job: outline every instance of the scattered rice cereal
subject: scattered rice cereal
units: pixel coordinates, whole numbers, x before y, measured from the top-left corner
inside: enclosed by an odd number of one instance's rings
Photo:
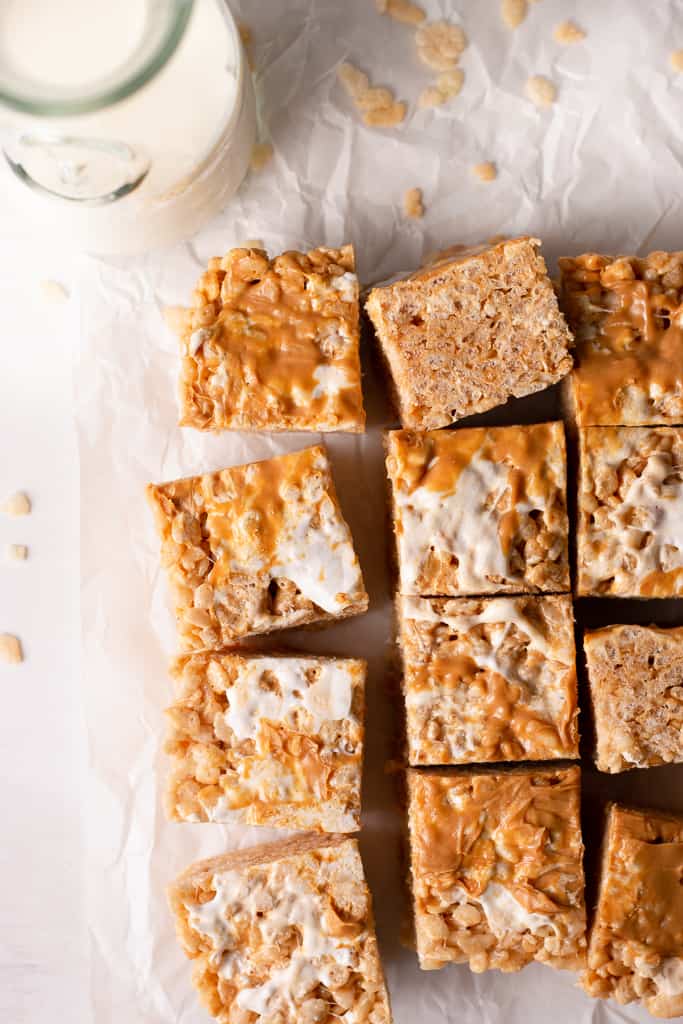
[[[419,6],[407,0],[379,0],[378,7],[380,13],[387,14],[396,20],[402,23],[412,25],[417,25],[424,21],[426,17],[424,10]]]
[[[448,71],[455,67],[461,54],[467,46],[467,39],[461,26],[444,21],[438,21],[421,26],[416,33],[416,42],[418,55],[421,60],[430,67],[439,71]]]
[[[365,112],[363,119],[364,123],[371,127],[393,127],[403,122],[405,118],[407,108],[405,103],[401,102],[395,102],[389,107],[373,109]]]
[[[16,544],[10,544],[7,548],[7,561],[25,561],[28,557],[28,548],[26,545]]]
[[[448,97],[436,86],[431,86],[424,89],[420,94],[417,105],[421,108],[429,108],[439,106],[445,103]]]
[[[501,7],[501,15],[504,22],[511,30],[517,28],[526,18],[528,11],[528,7],[527,0],[502,0]]]
[[[17,492],[8,498],[0,507],[0,511],[11,517],[19,517],[29,515],[31,511],[31,504],[30,500],[26,494],[22,492]]]
[[[0,634],[0,661],[9,664],[20,664],[23,660],[23,652],[19,638],[10,634]]]
[[[586,36],[586,32],[569,19],[559,24],[555,29],[553,35],[556,42],[567,45],[573,44],[582,41]]]
[[[253,148],[250,164],[251,170],[255,172],[259,172],[266,166],[273,156],[273,146],[269,143],[257,143]]]
[[[554,103],[557,96],[557,89],[554,83],[544,76],[537,75],[529,78],[526,83],[525,89],[527,97],[539,108],[548,108]]]
[[[395,100],[394,95],[390,89],[383,87],[370,86],[368,76],[349,62],[343,62],[337,69],[338,78],[359,111],[363,112],[363,120],[366,125],[373,127],[389,127],[397,125],[404,120],[406,112],[406,104]]]
[[[438,76],[437,83],[437,87],[441,93],[448,98],[452,98],[458,95],[462,88],[464,81],[464,73],[459,67],[452,70],[444,72]]]
[[[405,216],[411,219],[419,219],[423,217],[424,213],[424,208],[422,200],[422,189],[415,187],[405,191],[403,203]]]
[[[492,162],[489,161],[475,164],[472,169],[474,174],[483,182],[489,182],[494,181],[497,177],[497,170],[496,165]]]
[[[670,64],[673,70],[678,73],[683,72],[683,50],[675,50],[670,55]]]

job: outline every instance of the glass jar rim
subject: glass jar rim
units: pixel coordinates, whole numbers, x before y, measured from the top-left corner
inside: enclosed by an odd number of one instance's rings
[[[39,84],[34,81],[15,75],[8,80],[0,73],[0,103],[20,112],[41,117],[58,117],[88,114],[121,101],[144,86],[163,68],[174,53],[183,37],[196,0],[152,0],[153,5],[143,38],[126,62],[114,71],[95,82],[90,91],[81,85],[74,89],[49,87],[43,93]]]

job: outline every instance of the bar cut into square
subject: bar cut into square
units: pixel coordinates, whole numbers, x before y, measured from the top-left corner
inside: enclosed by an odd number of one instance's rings
[[[407,596],[464,596],[491,593],[558,592],[570,589],[567,546],[566,461],[564,430],[560,422],[518,426],[469,428],[431,432],[391,431],[386,435],[387,469],[390,484],[399,573],[399,591]]]
[[[359,352],[359,291],[352,245],[339,249],[319,248],[306,253],[289,251],[271,260],[263,249],[239,248],[229,251],[225,257],[213,259],[197,284],[190,309],[179,319],[178,330],[181,348],[180,401],[181,425],[203,430],[248,430],[363,431],[365,425]]]
[[[361,660],[297,655],[225,652],[182,655],[171,668],[177,685],[178,701],[166,711],[169,723],[166,748],[172,763],[166,797],[167,814],[172,820],[223,822],[328,832],[351,832],[360,829],[361,790],[366,662]]]
[[[597,908],[589,939],[587,968],[582,978],[582,985],[590,995],[600,998],[612,998],[622,1004],[639,1001],[652,1016],[660,1018],[678,1017],[683,1011],[683,817],[659,811],[631,809],[611,804],[607,816]]]
[[[578,712],[572,603],[569,595],[548,596],[499,597],[486,599],[398,597],[397,602],[403,665],[403,690],[406,707],[408,762],[417,766],[578,758]]]
[[[597,742],[595,762],[600,771],[614,773],[636,768],[683,762],[683,627],[661,628],[636,625],[615,625],[585,633],[584,645]]]
[[[408,770],[411,870],[417,950],[421,969],[430,970],[465,961],[475,973],[491,969],[515,971],[535,960],[560,968],[575,969],[584,966],[586,953],[583,854],[580,821],[580,768],[539,767],[504,770]]]
[[[162,541],[162,563],[168,571],[175,600],[181,650],[220,649],[243,637],[311,623],[335,620],[366,611],[368,600],[350,532],[339,506],[325,449],[317,446],[267,460],[159,485],[149,485],[147,491]]]
[[[579,595],[655,598],[677,597],[683,595],[683,428],[591,427],[580,430],[580,475],[577,554]]]
[[[414,429],[434,429],[502,404],[510,398],[532,394],[560,381],[572,368],[571,337],[558,304],[537,239],[524,237],[468,249],[459,245],[437,255],[432,262],[404,278],[371,289],[365,306],[374,327],[402,426]]]
[[[579,426],[602,425],[675,425],[683,422],[683,252],[655,252],[644,258],[629,256],[606,256],[590,253],[574,258],[560,258],[561,282],[560,304],[576,337],[576,367],[566,381],[570,407]]]
[[[356,841],[338,836],[321,837],[309,836],[233,852],[194,864],[169,887],[169,898],[180,942],[193,964],[192,981],[204,1006],[222,1024],[255,1024],[259,1021],[287,1024],[391,1023],[391,1014],[375,934],[371,902]]]

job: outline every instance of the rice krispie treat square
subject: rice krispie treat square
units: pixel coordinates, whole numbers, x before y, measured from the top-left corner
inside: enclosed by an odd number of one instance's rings
[[[580,817],[580,768],[538,768],[502,770],[408,770],[411,870],[417,950],[421,969],[438,969],[449,963],[467,962],[475,973],[494,968],[514,972],[535,959],[559,968],[577,969],[585,964],[585,914]]]
[[[658,811],[629,809],[614,805],[609,808],[604,842],[598,903],[589,939],[587,968],[580,981],[590,996],[613,999],[622,1004],[639,1001],[652,1016],[662,1018],[679,1017],[683,1009],[683,818]]]
[[[161,561],[168,572],[175,601],[181,650],[218,649],[242,637],[305,624],[335,620],[367,610],[368,600],[349,529],[341,513],[325,449],[317,446],[267,460],[159,485],[149,485],[147,491],[162,541]]]
[[[683,594],[683,428],[591,427],[580,430],[580,468],[577,557],[579,595],[655,598],[675,597]]]
[[[361,660],[296,655],[224,652],[183,655],[172,666],[179,699],[167,711],[169,725],[166,748],[172,764],[166,795],[167,814],[172,820],[224,822],[329,832],[351,832],[360,829],[361,787],[366,663]]]
[[[245,849],[194,864],[169,887],[169,898],[180,942],[193,964],[192,980],[206,1009],[222,1024],[354,1024],[391,1024],[391,1014],[375,934],[371,902],[356,841],[339,837],[300,836],[281,843]]]
[[[386,434],[387,470],[390,484],[399,573],[399,591],[406,596],[462,596],[501,592],[557,592],[569,590],[566,496],[566,458],[563,425],[556,422],[522,426],[488,427],[429,432],[393,431]]]
[[[359,288],[355,273],[353,248],[349,244],[340,249],[319,248],[306,253],[289,251],[271,260],[262,249],[240,248],[229,251],[225,257],[211,260],[194,291],[192,307],[178,324],[182,356],[180,382],[180,424],[203,430],[250,430],[363,431],[365,426],[359,353]]]
[[[579,426],[600,425],[651,425],[681,424],[683,420],[683,252],[655,252],[644,258],[606,256],[590,253],[574,258],[560,258],[561,280],[560,304],[575,335],[576,347],[576,367],[566,382],[571,408]]]
[[[578,758],[578,712],[572,603],[569,595],[547,596],[500,597],[484,599],[398,597],[397,604],[403,665],[403,689],[406,708],[408,760],[412,766]]]
[[[614,773],[636,768],[683,762],[683,628],[661,628],[636,625],[615,625],[585,633],[584,644],[596,735],[596,764],[599,770]]]
[[[571,337],[558,304],[537,239],[525,237],[467,249],[458,245],[446,251],[415,273],[371,289],[366,305],[386,367],[401,425],[414,429],[433,429],[504,403],[510,398],[537,392],[562,379],[572,368]]]

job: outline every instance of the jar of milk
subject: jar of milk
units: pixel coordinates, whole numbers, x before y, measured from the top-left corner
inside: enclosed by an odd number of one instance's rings
[[[246,173],[257,130],[252,80],[235,22],[224,0],[0,0],[0,138],[6,167],[0,167],[0,191],[19,207],[30,229],[50,233],[92,251],[108,253],[140,252],[191,237],[233,194]]]

